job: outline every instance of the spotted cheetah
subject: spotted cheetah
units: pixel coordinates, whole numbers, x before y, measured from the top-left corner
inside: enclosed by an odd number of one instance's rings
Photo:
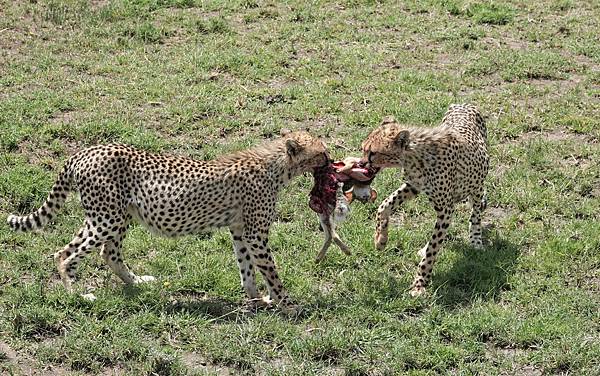
[[[295,312],[299,307],[292,304],[278,276],[268,244],[268,233],[275,216],[275,208],[278,192],[294,177],[330,163],[328,152],[324,143],[305,132],[291,132],[282,137],[247,150],[223,156],[211,161],[201,161],[179,156],[158,155],[119,144],[93,146],[74,155],[66,163],[46,200],[38,210],[27,216],[8,216],[8,224],[15,230],[27,231],[41,228],[53,218],[64,203],[70,191],[78,191],[85,211],[85,222],[73,240],[54,256],[64,286],[71,291],[78,263],[95,248],[100,248],[101,256],[114,273],[128,285],[153,280],[153,276],[137,276],[124,264],[121,247],[125,233],[131,221],[135,220],[156,234],[171,237],[197,233],[220,227],[229,227],[239,268],[242,286],[248,298],[261,301],[255,283],[255,269],[262,274],[267,284],[269,296],[262,300],[277,303],[285,312]]]
[[[473,247],[482,248],[481,214],[485,207],[484,181],[488,172],[489,160],[486,143],[486,129],[484,120],[475,106],[466,104],[450,106],[439,127],[431,128],[420,128],[406,127],[395,122],[393,118],[386,118],[381,126],[372,131],[362,144],[363,157],[371,166],[383,168],[395,167],[404,169],[405,183],[382,202],[377,211],[374,241],[377,249],[384,249],[388,239],[388,228],[390,215],[404,202],[415,197],[420,192],[425,192],[437,213],[437,219],[431,239],[419,253],[421,258],[411,291],[411,295],[416,296],[422,294],[431,277],[434,262],[447,233],[455,205],[467,199],[473,208],[470,218],[470,242]]]

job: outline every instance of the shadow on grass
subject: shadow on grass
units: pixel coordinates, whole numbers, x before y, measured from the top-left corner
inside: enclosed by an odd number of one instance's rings
[[[270,312],[292,321],[298,320],[307,317],[308,312],[302,311],[296,315],[292,315],[288,316],[275,306],[262,306],[250,301],[240,302],[235,302],[216,297],[205,297],[200,299],[188,298],[181,298],[166,305],[164,311],[169,314],[183,313],[195,315],[208,316],[210,322],[241,322],[249,320],[260,312]]]
[[[211,321],[219,322],[240,321],[248,318],[254,315],[254,311],[242,303],[232,302],[222,298],[214,297],[205,297],[201,299],[185,298],[180,298],[165,305],[164,310],[167,314],[175,314],[184,313],[194,315],[209,317]]]
[[[449,242],[446,247],[460,254],[459,258],[453,262],[451,269],[434,274],[431,291],[436,291],[436,301],[446,307],[452,309],[471,304],[475,300],[489,301],[498,299],[502,292],[510,289],[509,278],[514,274],[516,265],[520,252],[517,246],[495,234],[488,238],[489,242],[483,250],[474,249],[464,242]]]
[[[183,313],[198,316],[205,316],[209,321],[220,322],[239,321],[251,317],[256,313],[256,309],[249,303],[239,302],[216,296],[208,296],[207,293],[188,290],[179,290],[167,295],[163,295],[157,300],[157,296],[148,296],[148,305],[154,306],[155,310],[169,314],[179,314]],[[138,296],[139,299],[141,291],[137,286],[124,286],[123,290],[123,294],[128,297]],[[161,302],[156,304],[158,300]]]
[[[462,240],[451,240],[445,243],[442,252],[454,251],[456,256],[444,261],[446,268],[442,268],[439,261],[435,268],[431,284],[423,298],[412,298],[409,293],[416,266],[408,268],[408,273],[402,270],[380,270],[376,273],[359,275],[360,281],[353,286],[351,295],[345,293],[341,295],[329,294],[319,297],[311,308],[316,310],[345,305],[341,300],[346,301],[350,295],[353,303],[360,302],[361,307],[372,307],[376,309],[387,302],[392,302],[395,312],[401,317],[414,317],[419,315],[434,303],[451,310],[471,305],[477,301],[497,301],[503,292],[511,289],[509,281],[515,271],[520,253],[519,247],[495,233],[489,233],[486,237],[489,241],[483,250],[477,250]]]

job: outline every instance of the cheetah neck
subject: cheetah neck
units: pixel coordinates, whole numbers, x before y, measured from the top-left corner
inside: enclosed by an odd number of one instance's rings
[[[249,168],[261,170],[265,177],[271,181],[272,186],[278,190],[284,187],[295,177],[307,171],[300,166],[296,166],[290,163],[289,159],[285,150],[285,145],[280,142],[272,142],[272,143],[258,146],[253,148],[222,156],[216,159],[212,162],[221,166],[224,164],[233,165],[238,165],[242,168]]]
[[[272,176],[279,177],[280,188],[287,186],[294,178],[308,171],[305,169],[303,169],[299,166],[291,166],[287,163],[281,163],[283,164],[274,165],[272,168]]]
[[[436,156],[441,148],[445,145],[448,145],[452,135],[443,128],[439,127],[434,128],[414,128],[410,129],[410,141],[408,147],[402,152],[401,167],[405,169],[410,169],[415,167],[413,166],[423,166],[428,165],[431,158]]]

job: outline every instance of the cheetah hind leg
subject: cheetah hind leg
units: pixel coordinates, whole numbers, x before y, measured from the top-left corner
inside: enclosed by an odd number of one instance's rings
[[[122,229],[115,234],[114,240],[108,240],[103,245],[100,254],[104,261],[110,268],[124,283],[129,285],[155,281],[155,277],[148,275],[137,276],[132,272],[129,269],[124,263],[122,257],[122,244],[126,228],[126,227]]]
[[[487,205],[487,196],[483,190],[481,193],[469,197],[469,200],[472,207],[472,211],[471,216],[469,222],[469,237],[470,243],[473,248],[479,249],[483,249],[482,229],[481,222],[481,214],[485,209]]]
[[[124,283],[129,285],[138,284],[155,281],[155,276],[147,275],[138,276],[131,272],[121,259],[120,252],[115,251],[116,247],[115,243],[112,240],[103,245],[101,255],[105,262],[111,269]]]
[[[54,254],[54,258],[60,278],[65,288],[69,293],[73,292],[73,284],[75,280],[75,273],[78,262],[82,259],[84,255],[90,252],[95,246],[95,239],[90,234],[88,226],[87,224],[82,227],[72,241],[67,244],[63,249]]]
[[[78,233],[73,240],[62,249],[54,254],[54,259],[62,282],[65,288],[69,293],[73,293],[73,283],[75,279],[75,275],[76,267],[83,257],[92,251],[99,243],[97,237],[93,235],[89,230],[89,226],[87,223]],[[94,301],[97,298],[91,293],[82,294],[83,298],[90,301]]]

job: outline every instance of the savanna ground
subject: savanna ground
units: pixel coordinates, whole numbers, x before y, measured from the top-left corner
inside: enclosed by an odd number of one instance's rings
[[[388,113],[405,123],[428,126],[438,123],[450,102],[472,102],[487,116],[492,162],[488,180],[489,204],[485,217],[488,246],[479,252],[466,245],[468,208],[458,210],[447,245],[436,266],[428,297],[414,300],[407,293],[417,262],[416,252],[428,240],[435,216],[424,197],[410,202],[397,214],[387,250],[379,252],[371,245],[376,204],[353,206],[353,214],[340,231],[354,251],[349,258],[334,247],[320,266],[313,261],[322,240],[315,216],[307,206],[310,176],[298,178],[282,194],[270,240],[284,282],[294,299],[305,306],[305,314],[292,320],[273,310],[246,311],[228,232],[220,230],[209,236],[163,239],[135,225],[126,239],[126,260],[136,272],[158,276],[159,282],[128,289],[93,255],[79,268],[80,289],[95,289],[95,303],[63,291],[50,255],[70,240],[84,217],[76,198],[72,198],[54,223],[40,234],[11,233],[5,224],[0,225],[0,374],[237,374],[324,375],[361,374],[600,375],[600,89],[600,4],[596,1],[559,0],[494,2],[462,0],[312,2],[161,0],[76,1],[0,1],[0,216],[30,212],[41,204],[67,155],[88,145],[118,141],[154,151],[206,158],[246,147],[277,135],[282,127],[309,130],[327,140],[335,157],[358,155],[360,142]],[[374,183],[382,198],[401,184],[399,172],[385,170]]]

